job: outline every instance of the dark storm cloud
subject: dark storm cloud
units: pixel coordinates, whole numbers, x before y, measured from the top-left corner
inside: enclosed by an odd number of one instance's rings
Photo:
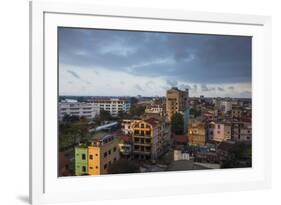
[[[85,29],[81,29],[59,28],[59,59],[60,63],[87,68],[93,68],[97,67],[116,71],[127,72],[135,75],[155,77],[161,76],[167,79],[167,83],[173,86],[177,80],[186,81],[196,83],[226,83],[251,82],[251,37],[227,36],[165,33],[137,32]]]

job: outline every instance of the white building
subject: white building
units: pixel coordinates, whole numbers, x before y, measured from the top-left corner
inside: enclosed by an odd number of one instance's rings
[[[220,106],[223,112],[226,113],[232,110],[232,102],[228,101],[221,101]]]
[[[163,113],[163,106],[159,105],[150,105],[146,107],[145,112],[145,113],[152,114],[157,114],[162,115]]]
[[[59,111],[58,116],[59,114],[59,120],[62,120],[65,115],[76,116],[80,117],[84,117],[88,119],[91,119],[99,115],[100,111],[99,105],[94,103],[80,102],[71,102],[68,101],[64,102],[60,102],[59,105]]]
[[[190,160],[190,156],[189,153],[182,152],[181,150],[174,150],[174,161],[183,160]]]
[[[104,110],[110,112],[111,115],[115,117],[118,116],[119,112],[128,112],[130,108],[130,103],[126,100],[122,99],[118,99],[112,98],[114,99],[97,99],[93,101],[93,102],[99,106],[100,110]]]

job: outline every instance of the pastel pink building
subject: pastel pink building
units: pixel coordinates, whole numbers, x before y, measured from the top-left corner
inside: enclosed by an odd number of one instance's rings
[[[224,124],[220,123],[216,123],[214,124],[213,133],[213,139],[214,141],[218,141],[219,142],[224,141]]]

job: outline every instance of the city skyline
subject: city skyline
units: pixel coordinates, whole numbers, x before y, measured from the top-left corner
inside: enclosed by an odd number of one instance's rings
[[[178,87],[181,89],[189,89],[191,96],[197,97],[201,95],[208,97],[224,97],[251,98],[251,37],[206,35],[147,32],[120,31],[87,29],[59,28],[59,95],[94,96],[165,96],[165,91],[171,87]]]

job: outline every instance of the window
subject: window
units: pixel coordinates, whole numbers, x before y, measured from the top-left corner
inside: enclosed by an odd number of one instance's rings
[[[107,152],[104,153],[104,158],[107,157]]]
[[[114,158],[114,163],[116,160],[116,158]]]
[[[90,154],[89,159],[93,160],[93,155],[91,155]]]
[[[115,146],[113,149],[113,152],[116,152],[117,148]]]
[[[90,167],[90,169],[93,169],[93,167]]]
[[[82,166],[82,172],[86,172],[86,166]]]
[[[82,154],[82,160],[86,160],[86,154]]]
[[[104,164],[104,169],[107,169],[107,164]]]
[[[98,156],[98,154],[95,154],[95,156]]]
[[[141,131],[141,136],[144,136],[144,131]]]
[[[108,153],[108,155],[111,155],[111,150],[109,150]]]
[[[98,166],[96,166],[96,169],[98,169]]]

